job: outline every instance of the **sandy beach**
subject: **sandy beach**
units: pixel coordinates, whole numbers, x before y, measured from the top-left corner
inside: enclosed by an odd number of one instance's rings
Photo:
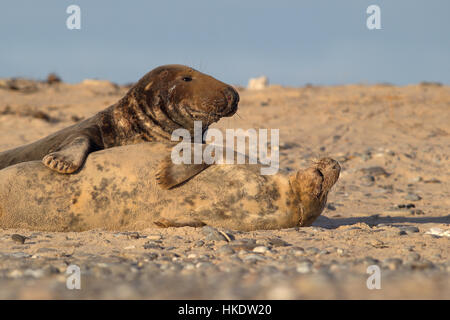
[[[450,87],[436,83],[421,83],[400,87],[387,84],[370,85],[360,84],[336,86],[308,86],[295,88],[272,85],[262,90],[249,90],[238,87],[240,98],[238,113],[231,118],[225,118],[212,126],[216,128],[253,128],[280,129],[280,168],[292,171],[309,166],[313,160],[325,156],[338,160],[342,168],[340,178],[330,193],[326,209],[312,227],[267,231],[240,232],[232,230],[223,230],[231,239],[212,237],[208,228],[154,228],[130,232],[95,230],[77,233],[36,232],[32,230],[0,229],[0,299],[243,299],[450,299]],[[52,83],[24,80],[0,79],[0,151],[34,141],[95,114],[114,103],[127,92],[128,87],[101,80],[86,80],[78,84]],[[81,269],[81,290],[68,290],[66,268],[75,264]],[[379,266],[381,273],[381,289],[367,289],[368,266]],[[27,237],[23,243],[14,233]]]

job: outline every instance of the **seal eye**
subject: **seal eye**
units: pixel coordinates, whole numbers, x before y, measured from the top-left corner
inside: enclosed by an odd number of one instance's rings
[[[192,78],[188,76],[184,77],[181,79],[186,82],[188,82],[192,81]]]

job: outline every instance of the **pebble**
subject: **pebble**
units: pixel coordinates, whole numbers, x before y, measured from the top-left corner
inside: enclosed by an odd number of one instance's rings
[[[404,195],[404,199],[412,201],[418,201],[422,199],[420,196],[414,193],[408,193],[405,197]]]
[[[126,234],[128,239],[139,239],[141,237],[139,233],[137,232],[129,232]]]
[[[19,258],[27,258],[31,257],[31,255],[23,252],[16,252],[8,254],[12,257]]]
[[[309,260],[305,260],[300,262],[297,265],[296,270],[298,273],[302,273],[302,274],[311,272],[312,270],[313,263]]]
[[[290,252],[295,256],[300,256],[304,255],[305,251],[303,248],[299,247],[294,247],[292,248],[291,248]]]
[[[201,240],[199,240],[195,242],[194,246],[196,247],[200,247],[204,246],[205,242]]]
[[[202,269],[214,267],[214,264],[210,262],[199,262],[194,266],[198,269],[202,268]]]
[[[249,254],[251,255],[247,255],[242,259],[245,261],[263,261],[266,259],[263,256],[255,254]]]
[[[370,241],[370,243],[373,247],[378,248],[385,248],[388,246],[385,246],[384,242],[380,240],[376,239],[374,239]]]
[[[145,256],[151,261],[157,259],[159,255],[157,253],[153,252],[149,253]]]
[[[427,260],[424,260],[420,261],[412,261],[405,264],[405,267],[415,270],[420,270],[431,269],[435,267],[433,263]]]
[[[281,247],[290,246],[290,244],[283,240],[279,238],[271,238],[270,237],[269,242],[273,247]]]
[[[409,211],[411,215],[423,215],[425,214],[423,210],[419,209],[413,209]]]
[[[379,262],[380,261],[369,256],[367,256],[360,261],[366,265],[377,265]]]
[[[40,248],[35,252],[39,253],[43,253],[56,252],[57,250],[58,249],[50,248],[43,247],[41,248]]]
[[[317,254],[321,251],[317,248],[313,247],[309,247],[305,249],[305,252],[309,254]]]
[[[437,237],[444,237],[442,236],[450,237],[450,229],[448,230],[444,230],[440,228],[431,228],[430,230],[425,233],[426,234],[431,235]]]
[[[377,166],[372,166],[374,167],[362,168],[361,171],[362,172],[368,175],[375,176],[383,176],[387,177],[390,175],[383,167]]]
[[[144,249],[163,249],[163,247],[162,247],[158,244],[152,241],[148,241],[143,245]]]
[[[148,235],[146,238],[149,240],[155,241],[156,240],[161,240],[164,238],[161,235],[157,234],[151,234],[153,235]]]
[[[269,248],[268,248],[264,246],[257,246],[259,247],[255,247],[253,250],[253,252],[258,253],[265,253],[269,251]]]
[[[11,237],[12,240],[19,243],[24,244],[26,239],[30,239],[26,237],[19,234],[13,234]]]
[[[411,234],[419,232],[419,229],[417,227],[411,226],[401,226],[403,227],[399,227],[400,231],[402,231],[406,233],[407,234]]]
[[[207,241],[229,241],[228,235],[223,232],[221,232],[215,228],[208,226],[204,226],[202,229],[202,233],[206,236],[205,239]]]
[[[235,250],[228,245],[224,245],[218,249],[217,252],[220,255],[230,255],[235,253]]]

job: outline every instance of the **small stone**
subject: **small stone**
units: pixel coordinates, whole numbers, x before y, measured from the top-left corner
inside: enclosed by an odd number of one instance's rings
[[[127,233],[127,238],[130,239],[139,239],[140,237],[139,233],[137,232],[131,232]]]
[[[267,247],[263,246],[258,246],[254,248],[253,251],[253,252],[258,253],[265,253],[269,251],[269,249]]]
[[[302,274],[311,272],[312,270],[313,263],[309,260],[305,260],[300,262],[297,265],[296,270],[298,273],[302,273]]]
[[[150,253],[149,253],[146,255],[149,260],[152,261],[158,258],[159,255],[157,253],[153,252],[152,252]]]
[[[27,258],[31,257],[31,255],[23,252],[16,252],[8,254],[12,257],[17,258]]]
[[[271,238],[270,237],[269,242],[273,247],[281,247],[290,246],[290,244],[283,240],[279,238]]]
[[[409,262],[405,265],[408,267],[414,270],[420,270],[431,269],[435,267],[433,263],[427,260],[423,260],[421,261],[415,261]]]
[[[361,262],[365,264],[366,265],[377,265],[379,262],[380,261],[369,256],[365,256],[367,257],[363,258]]]
[[[401,226],[403,227],[399,227],[400,231],[402,231],[408,234],[411,234],[419,232],[419,229],[417,227],[411,226]]]
[[[431,228],[430,230],[425,233],[426,234],[430,235],[434,237],[442,237],[447,236],[445,237],[450,237],[450,229],[448,230],[444,230],[440,228]]]
[[[309,247],[305,249],[305,252],[309,254],[318,254],[320,250],[317,248],[313,247]]]
[[[414,193],[408,193],[404,198],[407,200],[414,201],[418,201],[422,199],[420,196]]]
[[[56,252],[57,250],[58,249],[51,248],[41,247],[43,248],[39,248],[37,251],[37,253],[45,253]]]
[[[291,248],[290,252],[295,256],[303,256],[305,254],[305,250],[303,248],[299,247],[294,247],[292,248]]]
[[[191,263],[187,263],[184,265],[184,269],[187,270],[191,270],[195,269],[195,265]]]
[[[201,269],[210,268],[214,266],[214,264],[210,262],[199,262],[194,266],[198,269]]]
[[[423,210],[419,209],[412,209],[411,211],[410,209],[410,214],[413,215],[423,215],[425,214]]]
[[[247,255],[242,259],[245,261],[264,261],[265,259],[264,257],[256,254],[249,254],[251,255]]]
[[[387,177],[390,175],[383,167],[377,166],[373,166],[375,167],[370,167],[361,169],[361,173],[362,172],[365,174],[372,176],[383,176]]]
[[[215,228],[208,226],[204,226],[202,229],[202,233],[206,236],[205,239],[207,241],[228,241],[227,237],[222,233],[220,232]]]
[[[199,240],[195,242],[195,247],[200,247],[204,246],[205,242],[201,240]]]
[[[28,269],[24,271],[24,275],[26,276],[30,276],[34,278],[40,278],[44,276],[44,270],[40,269],[32,270],[34,269]]]
[[[327,209],[333,211],[337,210],[336,209],[336,207],[331,203],[330,202],[327,206]]]
[[[160,245],[156,243],[151,241],[147,241],[144,245],[144,249],[162,249],[164,248],[160,246]]]
[[[342,256],[345,255],[346,255],[347,251],[345,249],[341,248],[337,248],[336,251],[337,254]]]
[[[370,243],[373,247],[378,248],[385,248],[387,247],[384,243],[383,241],[376,239],[374,239],[370,241]]]
[[[148,235],[146,238],[149,240],[155,241],[156,240],[162,240],[163,237],[161,235],[157,234],[151,234],[153,235]]]
[[[442,182],[440,180],[436,178],[433,178],[429,180],[425,180],[424,183],[436,183],[438,184]]]
[[[24,244],[26,239],[30,239],[27,237],[23,236],[19,234],[13,234],[11,237],[12,240],[18,243],[23,244]]]
[[[218,249],[217,252],[220,255],[230,255],[235,253],[235,250],[228,245],[224,245]]]

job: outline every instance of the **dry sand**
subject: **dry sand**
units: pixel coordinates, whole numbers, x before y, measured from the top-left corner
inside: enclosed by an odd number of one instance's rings
[[[230,119],[222,119],[214,128],[280,128],[280,167],[293,170],[307,166],[314,157],[330,156],[340,161],[342,168],[341,177],[329,196],[328,207],[312,227],[271,231],[241,232],[227,231],[235,241],[211,240],[207,230],[191,228],[148,229],[133,233],[118,233],[99,230],[79,233],[34,232],[30,230],[0,230],[0,298],[156,298],[219,299],[238,298],[286,299],[309,298],[406,298],[449,299],[450,189],[450,87],[427,83],[402,87],[387,85],[352,85],[329,87],[284,88],[276,86],[256,91],[240,90],[241,101],[237,115]],[[74,85],[59,83],[50,84],[0,79],[0,151],[33,141],[94,114],[117,101],[128,90],[105,81],[89,81]],[[81,268],[81,290],[67,290],[65,269],[73,263]],[[378,265],[381,269],[381,289],[369,290],[366,285],[368,265]],[[13,233],[28,236],[24,244],[12,240]]]

